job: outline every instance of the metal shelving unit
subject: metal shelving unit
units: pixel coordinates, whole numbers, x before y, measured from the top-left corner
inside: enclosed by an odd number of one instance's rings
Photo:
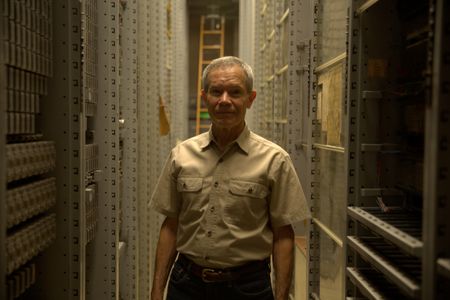
[[[2,1],[1,8],[2,29],[0,37],[3,46],[0,58],[0,70],[2,82],[0,87],[1,138],[0,146],[2,158],[0,164],[1,195],[0,206],[1,221],[0,226],[0,240],[2,247],[0,259],[0,275],[2,279],[0,298],[9,299],[25,295],[40,277],[38,262],[38,257],[55,241],[56,227],[55,215],[52,211],[56,200],[53,172],[55,168],[56,149],[54,141],[44,131],[38,120],[43,104],[48,98],[48,86],[52,71],[53,53],[52,48],[53,34],[51,30],[53,21],[53,10],[49,1],[24,2],[12,1]]]
[[[443,299],[447,287],[438,280],[436,246],[448,244],[448,237],[437,233],[436,187],[440,186],[437,178],[426,174],[436,174],[442,162],[437,154],[439,139],[434,130],[440,128],[439,121],[439,93],[433,86],[439,85],[441,72],[435,63],[445,44],[441,39],[443,32],[437,29],[444,24],[443,4],[438,1],[353,1],[350,21],[349,106],[349,142],[348,203],[347,214],[349,218],[347,232],[348,253],[347,262],[347,296],[357,297],[364,296],[370,299],[392,299],[388,289],[377,282],[385,282],[401,293],[398,297],[409,299]],[[448,192],[443,188],[441,197],[448,197]],[[449,156],[444,150],[441,157]]]
[[[282,73],[283,36],[276,21],[283,6],[283,2],[255,1],[255,69],[259,106],[251,121],[256,120],[258,132],[286,147],[294,161],[310,202],[313,215],[309,237],[309,296],[316,299],[366,298],[373,299],[409,298],[444,299],[448,292],[449,255],[448,218],[448,185],[442,182],[447,181],[448,148],[445,143],[448,138],[448,105],[443,99],[448,93],[442,87],[448,85],[448,42],[448,4],[444,1],[290,1],[288,14],[289,32],[287,80],[287,123],[284,130],[274,124],[284,109],[280,95],[283,80],[275,72]]]
[[[309,285],[309,297],[329,299],[339,298],[344,295],[344,275],[342,267],[345,259],[344,241],[345,237],[345,180],[346,158],[345,154],[346,120],[345,116],[347,17],[348,1],[303,1],[255,1],[255,59],[256,89],[258,93],[258,101],[252,121],[256,120],[258,133],[280,144],[290,153],[311,206],[314,218],[310,225],[296,228],[297,234],[308,235]]]
[[[187,133],[187,98],[185,107],[181,104],[187,95],[187,25],[187,10],[185,1],[110,1],[86,0],[80,1],[8,0],[1,3],[2,32],[0,37],[5,50],[0,52],[0,112],[1,116],[0,169],[0,244],[3,249],[0,253],[0,299],[12,299],[20,294],[22,299],[148,299],[154,246],[157,240],[160,218],[148,211],[147,204],[165,156],[176,142],[185,138]],[[160,136],[160,98],[164,99],[171,130],[168,136]]]

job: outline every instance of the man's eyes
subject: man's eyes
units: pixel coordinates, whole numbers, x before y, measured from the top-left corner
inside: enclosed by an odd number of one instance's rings
[[[241,90],[237,89],[236,90],[232,90],[228,91],[228,94],[231,96],[235,97],[243,95],[243,92]],[[220,96],[223,92],[222,90],[218,90],[212,89],[208,92],[212,95],[215,96]]]
[[[231,90],[229,93],[230,95],[235,96],[240,96],[242,95],[242,91],[240,90]]]
[[[222,92],[218,90],[210,90],[210,94],[214,96],[218,96],[221,95]]]

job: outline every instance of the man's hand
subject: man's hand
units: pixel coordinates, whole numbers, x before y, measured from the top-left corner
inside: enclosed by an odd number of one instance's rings
[[[164,221],[161,227],[157,248],[155,262],[155,269],[152,289],[151,294],[151,300],[163,300],[165,288],[169,274],[177,253],[176,250],[176,237],[177,233],[178,221],[176,218],[171,218],[167,217]]]
[[[291,225],[286,225],[273,230],[273,237],[274,241],[273,246],[273,260],[275,275],[275,300],[287,300],[289,296],[289,291],[291,284],[293,268],[294,254],[294,232]]]

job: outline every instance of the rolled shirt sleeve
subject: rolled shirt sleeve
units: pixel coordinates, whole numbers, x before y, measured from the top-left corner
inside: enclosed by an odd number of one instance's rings
[[[272,176],[272,183],[269,207],[270,213],[271,223],[274,228],[290,224],[293,224],[311,217],[309,207],[306,201],[305,195],[302,187],[291,160],[287,154],[281,157],[277,169],[276,167]]]
[[[177,181],[175,173],[174,175],[175,168],[174,153],[173,149],[166,161],[153,193],[151,199],[149,203],[150,208],[160,213],[169,217],[177,217],[179,213],[180,205],[181,201],[180,197],[181,197],[177,190]]]

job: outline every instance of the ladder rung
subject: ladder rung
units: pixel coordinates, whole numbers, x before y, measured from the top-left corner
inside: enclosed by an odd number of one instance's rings
[[[221,49],[221,45],[205,45],[204,44],[203,49]]]
[[[214,35],[215,34],[222,34],[222,31],[220,30],[204,30],[203,33],[204,34]]]

